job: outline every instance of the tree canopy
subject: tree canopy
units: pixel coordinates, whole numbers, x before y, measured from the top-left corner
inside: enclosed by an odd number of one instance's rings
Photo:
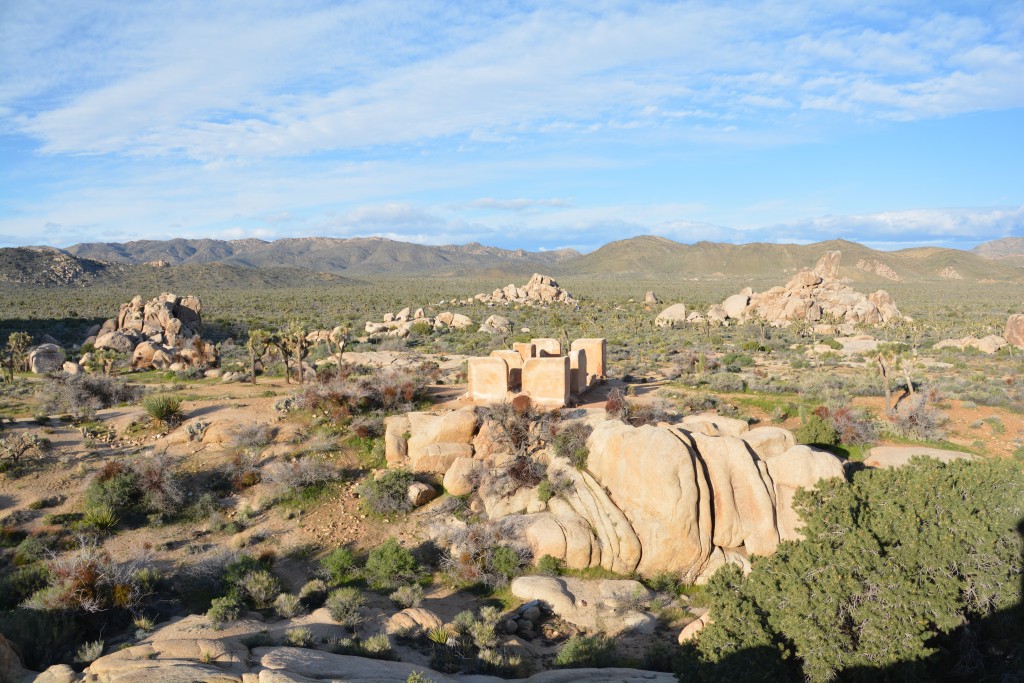
[[[1024,628],[1021,623],[1024,478],[1020,463],[998,459],[944,463],[919,457],[906,467],[888,470],[863,470],[849,483],[826,479],[814,491],[801,491],[796,502],[806,524],[804,541],[782,543],[774,556],[756,560],[746,579],[734,567],[720,570],[709,582],[713,620],[690,649],[685,680],[733,678],[737,680],[803,678],[810,680],[982,680],[1024,670]]]

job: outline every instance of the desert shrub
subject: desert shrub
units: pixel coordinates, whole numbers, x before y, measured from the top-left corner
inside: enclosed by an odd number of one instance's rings
[[[553,444],[556,455],[568,458],[576,469],[585,469],[589,452],[586,442],[593,430],[591,426],[583,422],[578,421],[569,423],[562,427],[554,437]]]
[[[948,421],[947,416],[940,411],[929,407],[925,393],[919,392],[910,399],[901,403],[891,418],[892,429],[899,435],[906,438],[924,441],[939,441],[945,438],[944,424]]]
[[[273,440],[277,432],[276,428],[266,423],[256,423],[241,428],[236,434],[233,440],[233,444],[234,448],[242,450],[253,450],[257,451],[261,450],[270,444]]]
[[[86,511],[106,509],[115,516],[121,519],[140,511],[142,498],[137,472],[118,461],[108,461],[95,475],[86,490],[84,499]]]
[[[417,607],[421,604],[424,597],[424,589],[418,584],[411,584],[400,587],[389,596],[392,601],[397,605],[403,608]]]
[[[755,366],[754,358],[747,354],[731,352],[724,355],[720,361],[721,365],[726,367],[731,372],[738,372],[740,368]]]
[[[340,588],[331,592],[328,596],[325,605],[332,619],[344,626],[353,629],[363,620],[360,610],[365,601],[358,589],[352,588]]]
[[[220,627],[224,623],[235,621],[238,619],[241,613],[242,603],[234,593],[229,595],[213,599],[209,608],[206,613],[207,618],[215,629]]]
[[[425,364],[415,368],[401,368],[367,369],[367,373],[361,375],[338,373],[319,381],[305,384],[295,400],[298,407],[312,412],[316,415],[336,421],[346,421],[353,416],[378,411],[382,413],[407,412],[414,409],[415,403],[424,400],[426,388],[435,375],[436,369]]]
[[[104,641],[99,640],[95,641],[88,641],[80,645],[76,651],[75,661],[84,664],[89,664],[102,656],[104,645]]]
[[[815,412],[807,415],[801,423],[794,431],[794,435],[797,441],[802,444],[810,444],[828,446],[833,446],[839,444],[839,435],[831,422]]]
[[[605,405],[606,414],[608,418],[622,421],[633,426],[641,426],[670,420],[672,415],[667,403],[661,400],[656,400],[648,403],[636,404],[629,400],[617,387],[610,392]]]
[[[757,560],[747,578],[731,565],[714,574],[707,587],[714,619],[688,653],[695,658],[687,674],[702,671],[711,678],[744,670],[760,672],[758,680],[806,679],[812,681],[832,680],[847,670],[874,677],[887,668],[893,680],[1001,680],[1024,669],[1024,624],[1018,617],[1023,594],[1020,578],[1024,543],[1017,528],[1024,514],[1024,473],[1017,462],[995,458],[977,462],[956,461],[948,464],[920,457],[899,469],[859,471],[850,483],[828,479],[797,494],[796,508],[805,522],[803,541],[781,544],[774,555]]]
[[[280,592],[281,588],[280,583],[276,577],[267,570],[257,570],[247,573],[238,583],[239,587],[257,609],[266,609],[272,607],[276,597]]]
[[[719,372],[708,375],[706,380],[708,388],[714,391],[726,393],[736,393],[743,392],[747,385],[741,377],[731,372]]]
[[[442,561],[442,569],[459,583],[480,584],[493,587],[504,585],[528,564],[532,556],[529,546],[522,539],[521,522],[513,518],[506,518],[472,524],[460,529],[453,529],[442,539],[443,545],[449,549]]]
[[[40,389],[38,396],[41,408],[48,413],[70,414],[78,417],[91,415],[95,410],[112,407],[119,404],[136,402],[142,395],[144,388],[113,377],[87,374],[73,375],[58,374],[47,379]]]
[[[302,610],[302,605],[299,597],[288,593],[280,593],[274,601],[274,608],[277,615],[282,618],[292,618],[299,614]]]
[[[165,453],[158,453],[138,461],[134,465],[137,486],[144,498],[142,504],[144,508],[165,518],[173,516],[180,512],[184,497],[181,480],[176,471],[175,464]]]
[[[271,483],[277,483],[292,488],[300,488],[335,480],[339,478],[340,473],[334,465],[319,456],[308,456],[287,461],[277,461],[267,464],[262,470],[262,480]]]
[[[172,427],[178,425],[182,421],[183,415],[180,399],[174,396],[162,394],[147,396],[143,401],[143,406],[147,414],[153,421],[168,427]]]
[[[388,470],[378,477],[369,477],[359,486],[358,491],[364,505],[368,512],[382,516],[409,513],[414,507],[408,496],[408,488],[414,481],[413,473],[399,469]]]
[[[598,668],[614,666],[617,656],[614,640],[599,634],[590,636],[577,634],[569,638],[559,650],[553,662],[556,667],[563,668]]]
[[[415,578],[418,572],[418,566],[415,559],[410,551],[402,547],[396,539],[392,537],[370,551],[364,570],[364,577],[372,589],[392,589],[404,582]]]
[[[293,647],[307,648],[312,647],[315,643],[315,639],[310,629],[303,627],[296,627],[286,630],[284,640],[286,645]]]
[[[332,585],[339,585],[347,582],[352,578],[355,567],[355,558],[352,552],[344,547],[337,547],[320,560],[318,574]]]
[[[559,576],[565,571],[565,565],[564,561],[551,555],[544,555],[538,561],[536,567],[536,572],[541,575],[548,576]]]
[[[875,423],[862,410],[847,406],[830,408],[825,406],[814,409],[814,413],[828,422],[836,432],[839,442],[844,444],[861,445],[873,442],[877,439],[877,429]]]

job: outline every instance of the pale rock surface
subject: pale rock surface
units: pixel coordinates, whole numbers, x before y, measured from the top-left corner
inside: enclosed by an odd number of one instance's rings
[[[510,586],[512,594],[526,601],[539,600],[551,609],[554,614],[576,626],[589,632],[600,631],[613,635],[627,632],[652,633],[656,627],[656,619],[649,614],[630,608],[635,602],[649,600],[653,594],[637,581],[600,579],[590,580],[565,577],[524,576],[514,579]]]
[[[925,456],[946,463],[961,459],[972,460],[976,458],[971,454],[957,451],[919,446],[879,446],[871,449],[864,463],[869,467],[885,469],[900,467],[908,464],[914,456]]]
[[[677,303],[669,306],[665,309],[656,317],[655,322],[656,326],[660,328],[669,328],[679,326],[686,322],[687,318],[685,304],[681,303]]]
[[[1024,348],[1024,314],[1012,314],[1008,318],[1003,336],[1008,343],[1019,348]]]
[[[693,621],[686,625],[681,631],[678,637],[678,643],[682,645],[696,638],[699,633],[711,622],[710,612],[706,612],[699,616]]]
[[[712,540],[715,546],[727,548],[744,546],[750,554],[769,555],[776,550],[780,536],[775,523],[775,497],[772,482],[758,464],[762,464],[742,440],[732,436],[710,437],[697,431],[690,434],[702,459],[706,464],[712,496],[712,506],[715,522]]]
[[[607,490],[610,499],[626,518],[641,547],[641,556],[624,558],[640,573],[647,575],[662,571],[685,572],[702,567],[711,551],[711,514],[709,493],[702,469],[689,445],[667,430],[649,426],[636,428],[616,421],[608,420],[596,426],[588,441],[589,454],[587,468],[597,480],[592,488]]]
[[[511,332],[513,323],[503,316],[497,315],[490,315],[479,328],[478,332],[485,332],[493,334],[507,334]]]
[[[390,635],[400,634],[405,635],[416,635],[424,633],[430,630],[442,627],[444,623],[442,619],[434,613],[426,609],[420,608],[406,608],[390,617],[384,631]]]
[[[484,467],[482,462],[471,457],[459,457],[454,460],[445,473],[443,479],[443,486],[450,495],[457,496],[464,496],[469,494],[473,491],[480,472]]]
[[[740,438],[744,440],[758,457],[763,460],[767,460],[782,454],[792,447],[798,445],[795,436],[788,430],[774,426],[761,426],[749,430],[741,434]]]
[[[64,351],[59,345],[51,343],[43,343],[30,350],[28,356],[29,366],[32,373],[37,374],[45,374],[59,370],[62,368],[66,358]]]
[[[407,414],[410,435],[407,445],[408,456],[413,462],[424,456],[428,446],[442,443],[467,444],[471,442],[477,426],[476,412],[471,408],[452,411],[439,415],[417,412],[411,412]]]
[[[414,482],[408,486],[407,497],[410,503],[416,507],[420,507],[435,499],[438,495],[437,491],[429,484],[422,482]]]
[[[689,431],[699,431],[709,436],[720,436],[724,435],[738,437],[742,437],[749,429],[749,424],[744,420],[716,415],[691,415],[684,417],[678,424]]]

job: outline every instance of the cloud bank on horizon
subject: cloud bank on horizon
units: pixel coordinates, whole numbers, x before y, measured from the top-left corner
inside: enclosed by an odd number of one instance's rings
[[[1024,6],[1015,1],[981,3],[756,1],[748,2],[429,2],[365,1],[76,3],[41,0],[0,7],[0,246],[193,237],[383,236],[435,244],[475,241],[513,248],[591,247],[633,235],[653,234],[683,240],[810,242],[839,236],[889,249],[925,243],[960,247],[1024,231]]]

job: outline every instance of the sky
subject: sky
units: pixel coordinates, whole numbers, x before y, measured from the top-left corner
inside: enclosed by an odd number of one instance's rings
[[[610,241],[651,233],[682,242],[811,242],[841,237],[887,250],[927,244],[967,249],[982,241],[1024,234],[1024,1],[962,3],[774,0],[762,2],[492,2],[248,0],[188,1],[0,0],[0,247],[181,237],[222,239],[376,235],[429,244],[481,243],[509,248],[590,250]]]

